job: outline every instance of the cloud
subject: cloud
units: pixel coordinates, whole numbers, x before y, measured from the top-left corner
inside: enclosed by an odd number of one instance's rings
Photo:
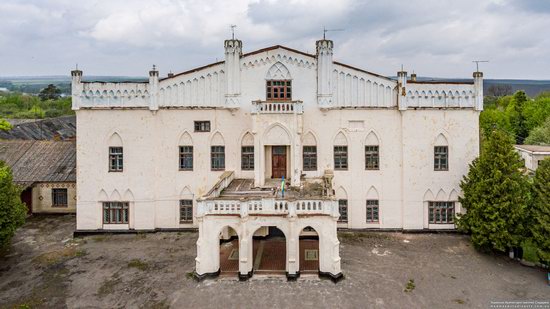
[[[491,60],[484,67],[487,76],[498,78],[530,78],[549,79],[548,70],[550,66],[550,36],[544,35],[544,29],[550,29],[550,2],[546,0],[425,0],[402,1],[364,0],[213,0],[209,1],[189,0],[129,1],[117,0],[76,1],[66,0],[1,0],[0,5],[0,75],[37,75],[66,74],[77,61],[87,74],[130,75],[144,75],[153,63],[157,64],[165,74],[168,70],[179,71],[206,64],[223,58],[223,40],[230,36],[229,24],[237,24],[236,35],[243,40],[245,52],[279,43],[310,52],[315,50],[315,41],[321,37],[323,28],[344,28],[344,31],[326,33],[335,43],[335,59],[381,74],[393,75],[401,65],[422,75],[449,77],[469,77],[473,69],[472,60],[481,58]]]

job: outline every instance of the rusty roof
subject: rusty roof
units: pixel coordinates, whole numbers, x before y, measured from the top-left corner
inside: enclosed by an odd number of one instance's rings
[[[76,141],[48,141],[26,140],[7,140],[5,141],[0,141],[0,159],[10,166],[12,170],[14,182],[27,185],[37,182],[76,182]]]
[[[540,153],[545,154],[550,153],[550,145],[515,145],[515,148],[520,149],[537,154]]]

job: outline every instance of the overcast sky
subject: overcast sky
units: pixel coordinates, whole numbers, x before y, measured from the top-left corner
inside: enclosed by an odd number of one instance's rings
[[[326,34],[335,43],[334,60],[386,75],[395,75],[402,63],[408,72],[414,71],[421,76],[448,77],[470,77],[475,67],[471,60],[491,60],[481,66],[487,78],[507,78],[550,79],[550,0],[410,0],[406,1],[302,0],[213,0],[205,1],[183,0],[106,0],[102,1],[48,0],[0,0],[0,76],[65,75],[78,63],[85,75],[111,75],[144,76],[154,63],[164,76],[168,71],[178,72],[223,59],[223,40],[230,37],[230,24],[237,24],[236,36],[243,41],[245,52],[277,44],[314,53],[316,40],[322,38],[322,27],[346,29]]]

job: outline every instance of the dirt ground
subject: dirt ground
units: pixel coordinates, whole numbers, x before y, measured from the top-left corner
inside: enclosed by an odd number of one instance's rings
[[[288,282],[284,279],[255,276],[248,282],[240,282],[233,278],[225,278],[196,282],[191,276],[194,266],[196,233],[163,233],[128,235],[103,235],[72,239],[72,233],[75,227],[75,216],[32,217],[18,232],[10,250],[0,255],[0,308],[11,308],[23,305],[33,308],[170,308],[254,308],[270,307],[413,308],[488,308],[491,301],[550,300],[550,287],[546,283],[546,272],[523,266],[502,256],[483,255],[473,250],[465,236],[448,234],[351,233],[340,233],[342,265],[345,279],[336,284],[311,275],[302,277],[296,282]]]

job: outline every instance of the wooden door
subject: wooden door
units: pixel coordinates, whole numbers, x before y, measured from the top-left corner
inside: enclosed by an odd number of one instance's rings
[[[273,146],[272,149],[272,178],[280,178],[285,177],[286,179],[286,147],[284,146]]]

